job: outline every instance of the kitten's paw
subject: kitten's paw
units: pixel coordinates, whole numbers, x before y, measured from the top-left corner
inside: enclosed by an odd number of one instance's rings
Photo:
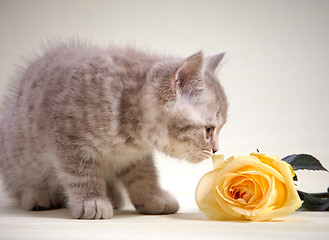
[[[112,205],[109,200],[105,199],[91,199],[79,203],[73,204],[71,204],[70,208],[73,216],[74,218],[85,219],[108,219],[112,217],[113,215],[113,209]]]
[[[22,191],[21,204],[22,207],[27,210],[32,210],[36,211],[43,210],[47,210],[55,208],[55,207],[52,203],[50,198],[46,192],[30,188],[27,188]]]
[[[161,192],[163,193],[155,195],[150,199],[146,200],[144,203],[140,204],[136,204],[135,207],[137,211],[143,214],[152,214],[156,215],[161,214],[171,214],[176,213],[179,209],[179,205],[177,201],[171,194],[165,192]]]
[[[121,182],[116,182],[114,185],[112,184],[108,186],[108,189],[107,194],[108,198],[112,200],[112,204],[114,209],[119,210],[117,209],[121,209],[124,207],[126,198],[125,197],[125,193],[123,189],[124,187]]]

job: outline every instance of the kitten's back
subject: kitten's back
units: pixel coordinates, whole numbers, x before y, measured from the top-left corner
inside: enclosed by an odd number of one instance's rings
[[[119,130],[117,121],[120,114],[118,105],[124,94],[132,92],[144,84],[146,71],[161,57],[143,51],[139,51],[131,47],[115,47],[101,48],[84,43],[73,42],[69,43],[61,43],[45,51],[43,56],[35,58],[20,75],[15,87],[13,85],[3,106],[3,116],[0,123],[0,167],[6,187],[17,197],[22,194],[21,190],[26,183],[37,186],[42,178],[46,189],[52,180],[54,189],[58,187],[52,167],[55,163],[53,150],[50,146],[54,144],[53,140],[56,132],[61,131],[72,137],[68,143],[63,140],[62,144],[74,147],[74,142],[82,140],[93,146],[100,144],[104,139],[110,136],[105,134],[110,132],[113,138]]]

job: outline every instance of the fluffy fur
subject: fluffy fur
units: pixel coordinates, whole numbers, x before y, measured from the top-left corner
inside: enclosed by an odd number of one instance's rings
[[[153,152],[157,150],[176,158],[184,158],[191,162],[196,163],[208,158],[218,149],[218,135],[226,120],[227,108],[226,97],[216,76],[215,71],[223,57],[223,53],[208,57],[199,52],[186,59],[152,54],[129,47],[118,47],[100,48],[86,44],[72,43],[62,43],[50,49],[30,63],[21,75],[17,85],[6,103],[0,125],[0,169],[4,184],[13,197],[17,199],[25,209],[38,210],[68,206],[74,218],[98,219],[112,217],[114,208],[123,207],[122,187],[126,188],[132,203],[139,212],[147,214],[168,214],[178,211],[178,202],[159,186],[153,160]]]

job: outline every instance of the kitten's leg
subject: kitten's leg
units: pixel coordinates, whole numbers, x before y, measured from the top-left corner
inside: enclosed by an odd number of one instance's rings
[[[48,194],[46,191],[30,188],[26,188],[22,191],[21,196],[21,205],[24,209],[29,210],[36,210],[34,211],[43,210],[47,210],[56,208],[56,205],[52,203]]]
[[[21,190],[19,194],[20,202],[22,207],[27,210],[32,210],[36,211],[45,210],[55,209],[64,207],[64,199],[62,193],[60,189],[52,188],[46,185],[46,186],[35,188],[37,187],[26,187]],[[53,191],[48,190],[51,188],[52,190]]]
[[[169,214],[177,212],[179,208],[179,205],[175,198],[160,188],[157,175],[152,156],[149,155],[135,165],[119,174],[120,179],[122,180],[128,191],[132,202],[138,212],[146,214]]]
[[[107,194],[108,198],[112,200],[112,202],[113,208],[118,210],[119,209],[123,208],[125,204],[125,196],[124,187],[121,181],[119,180],[115,180],[111,181],[108,181],[107,184]]]
[[[106,185],[100,163],[98,162],[96,158],[86,155],[80,155],[82,154],[70,157],[66,156],[63,162],[61,160],[61,178],[68,197],[68,204],[74,218],[87,219],[107,219],[113,217],[113,210],[112,205],[106,195]]]

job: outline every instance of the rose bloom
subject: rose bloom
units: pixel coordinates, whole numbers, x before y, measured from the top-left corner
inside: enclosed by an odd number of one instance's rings
[[[204,175],[197,186],[196,195],[196,202],[199,208],[208,218],[216,220],[239,220],[248,219],[254,221],[262,221],[287,215],[293,212],[301,206],[301,201],[296,190],[293,180],[294,172],[289,164],[280,160],[278,156],[273,156],[257,153],[253,153],[248,156],[233,156],[225,161],[223,155],[213,155],[214,170]]]

